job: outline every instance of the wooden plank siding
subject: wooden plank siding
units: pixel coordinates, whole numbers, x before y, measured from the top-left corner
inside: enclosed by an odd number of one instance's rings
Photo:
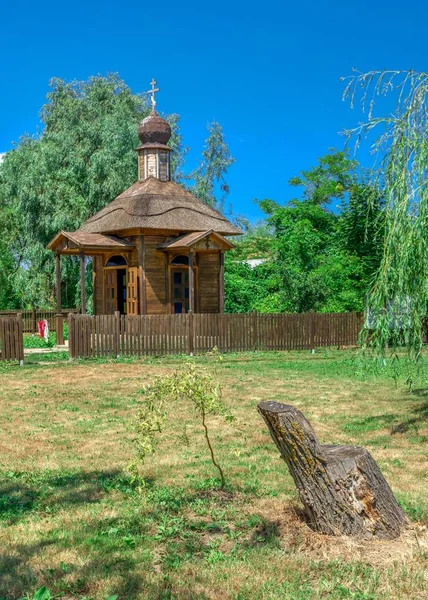
[[[210,313],[128,316],[116,314],[94,316],[73,314],[69,315],[69,348],[72,359],[99,356],[155,356],[185,354],[201,354],[212,351],[215,346],[223,353],[253,351],[309,350],[321,347],[357,346],[359,333],[363,323],[363,316],[359,313],[327,314],[256,314],[214,314]]]
[[[151,235],[127,235],[126,241],[131,243],[136,247],[130,252],[118,252],[110,251],[92,256],[94,312],[95,315],[111,314],[117,306],[113,309],[107,298],[111,291],[111,285],[109,290],[107,272],[105,266],[110,258],[116,254],[123,255],[126,260],[128,270],[137,268],[137,301],[139,314],[160,315],[172,313],[170,271],[169,263],[174,256],[180,254],[180,250],[174,253],[159,249],[162,245],[174,239],[179,232],[156,231]],[[206,239],[195,245],[195,295],[194,300],[195,312],[210,313],[222,312],[223,303],[220,298],[223,288],[221,279],[222,275],[220,249],[211,244],[212,248],[207,249]]]
[[[21,313],[14,316],[0,316],[0,361],[17,361],[21,364],[23,364],[24,358],[23,333],[23,322]]]
[[[170,238],[161,235],[157,236],[145,236],[144,250],[146,291],[146,299],[147,313],[151,315],[160,315],[167,313],[167,283],[168,257],[166,253],[158,250],[158,246],[166,241]]]
[[[219,303],[219,285],[220,263],[220,256],[219,252],[209,253],[198,253],[198,304],[199,308],[198,312],[203,313],[218,313],[220,308]]]

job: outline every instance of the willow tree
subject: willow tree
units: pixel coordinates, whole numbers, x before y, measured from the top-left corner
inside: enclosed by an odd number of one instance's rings
[[[377,168],[373,176],[383,188],[385,203],[382,222],[385,232],[382,260],[367,297],[368,326],[364,339],[365,346],[374,348],[378,356],[384,359],[386,350],[390,348],[396,357],[398,347],[405,347],[411,364],[420,364],[428,302],[428,74],[409,71],[373,71],[363,74],[357,73],[346,79],[344,98],[349,100],[353,108],[358,101],[367,118],[354,129],[345,132],[349,139],[354,139],[357,148],[364,137],[374,137],[371,148],[378,158]],[[375,116],[378,100],[383,96],[392,97],[394,101],[392,112],[386,116]]]

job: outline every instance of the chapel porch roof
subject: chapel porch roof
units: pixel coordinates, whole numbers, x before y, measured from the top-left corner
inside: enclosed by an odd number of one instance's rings
[[[97,233],[91,233],[79,230],[75,232],[68,232],[62,231],[56,235],[54,239],[48,244],[47,248],[62,254],[78,254],[83,251],[85,254],[90,255],[100,254],[110,250],[121,252],[130,252],[135,246],[130,241],[113,236],[109,236]]]
[[[223,236],[212,229],[205,231],[198,231],[182,235],[160,245],[158,248],[162,250],[172,251],[187,250],[199,244],[197,243],[203,241],[207,250],[213,248],[213,241],[215,247],[227,250],[234,248],[236,246]]]

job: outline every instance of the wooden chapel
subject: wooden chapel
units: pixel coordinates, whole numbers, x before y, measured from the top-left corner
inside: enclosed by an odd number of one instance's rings
[[[138,159],[138,181],[89,219],[75,232],[60,231],[47,247],[56,254],[57,313],[61,313],[61,255],[80,255],[82,312],[86,312],[85,289],[85,257],[92,257],[93,273],[93,308],[95,314],[112,314],[118,311],[122,314],[132,315],[185,313],[190,311],[204,313],[218,313],[224,310],[224,252],[235,246],[224,236],[240,235],[241,231],[216,210],[202,202],[183,187],[170,179],[170,148],[168,144],[171,134],[170,125],[155,111],[154,86],[156,82],[152,81],[152,95],[153,111],[139,125],[138,132],[140,143],[137,149]]]

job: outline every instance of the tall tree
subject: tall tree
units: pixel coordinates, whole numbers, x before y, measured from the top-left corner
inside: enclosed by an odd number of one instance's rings
[[[352,185],[346,198],[342,202],[341,211],[338,222],[338,245],[351,255],[358,257],[361,261],[366,287],[368,289],[379,267],[382,256],[384,233],[384,198],[381,190],[365,180],[356,182]]]
[[[290,181],[291,186],[303,186],[302,198],[289,201],[283,206],[267,198],[259,203],[267,217],[265,225],[251,229],[238,243],[237,249],[226,262],[226,274],[227,308],[237,310],[262,310],[268,312],[282,312],[323,311],[334,312],[362,310],[365,293],[379,263],[382,238],[378,223],[382,198],[379,192],[358,175],[358,164],[349,158],[347,152],[330,152],[319,159],[318,164]],[[254,266],[252,258],[261,258],[262,262]]]
[[[356,174],[357,162],[349,158],[349,153],[346,151],[338,151],[331,149],[328,153],[318,159],[318,164],[307,171],[302,171],[301,175],[290,179],[288,184],[294,187],[304,187],[303,199],[309,200],[315,204],[322,206],[330,203],[334,200],[342,199],[346,193],[355,184]]]
[[[382,357],[388,344],[394,349],[403,344],[407,347],[409,360],[419,362],[423,343],[423,323],[426,318],[428,302],[428,179],[427,175],[428,155],[428,74],[409,71],[373,71],[365,74],[356,73],[348,79],[344,94],[345,98],[349,98],[352,106],[360,98],[363,111],[367,111],[367,120],[354,129],[346,132],[349,138],[354,138],[358,147],[362,137],[379,133],[373,144],[373,150],[380,155],[379,168],[373,175],[374,183],[382,185],[385,199],[384,216],[385,239],[380,267],[373,285],[368,296],[367,305],[370,315],[371,336],[365,339]],[[375,102],[380,96],[395,94],[396,103],[394,112],[384,117],[374,116]]]
[[[19,232],[12,244],[12,257],[22,256],[22,268],[19,273],[19,288],[25,290],[22,299],[23,304],[52,304],[54,290],[52,253],[46,250],[46,245],[59,230],[74,231],[91,215],[102,208],[137,179],[137,164],[135,149],[138,144],[137,124],[149,112],[143,96],[133,94],[129,87],[116,75],[105,77],[91,77],[88,81],[67,83],[59,79],[52,80],[46,102],[41,111],[42,130],[37,136],[24,136],[16,147],[7,154],[0,168],[0,208],[3,221],[8,213],[15,216]],[[64,261],[63,276],[66,297],[63,302],[74,304],[78,299],[78,270],[72,259]],[[170,118],[173,128],[172,145],[177,152],[173,168],[178,178],[184,153],[176,114]]]
[[[207,204],[222,211],[226,197],[229,193],[229,187],[226,181],[225,177],[230,166],[234,164],[235,160],[232,156],[225,140],[223,131],[221,126],[218,122],[214,121],[207,126],[208,134],[202,154],[202,158],[197,167],[188,177],[194,182],[190,189],[197,197]]]

